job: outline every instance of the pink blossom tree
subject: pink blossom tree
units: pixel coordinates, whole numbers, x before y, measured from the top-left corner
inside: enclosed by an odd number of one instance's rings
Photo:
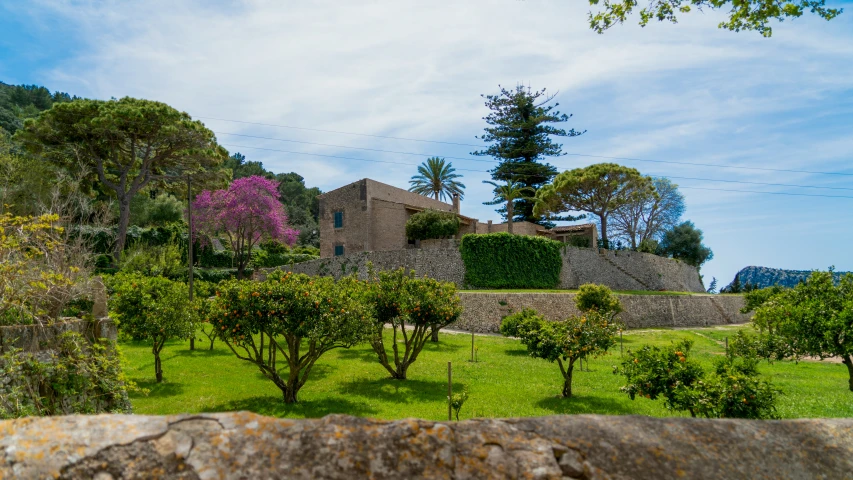
[[[275,239],[292,246],[295,242],[299,232],[288,225],[288,219],[284,207],[278,198],[278,182],[258,176],[235,179],[227,189],[201,192],[193,203],[193,236],[206,240],[213,236],[224,235],[228,238],[237,264],[239,278],[243,278],[245,269],[251,257],[251,249],[263,239]]]

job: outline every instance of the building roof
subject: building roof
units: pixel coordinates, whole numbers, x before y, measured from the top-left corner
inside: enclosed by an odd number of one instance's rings
[[[562,226],[554,227],[550,231],[554,233],[568,233],[581,231],[586,230],[592,227],[595,227],[595,224],[591,223],[585,223],[587,224],[582,224]]]

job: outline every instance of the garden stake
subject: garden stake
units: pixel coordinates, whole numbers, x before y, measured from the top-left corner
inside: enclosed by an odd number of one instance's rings
[[[728,354],[728,337],[725,337],[725,352],[727,356]]]
[[[452,421],[452,369],[451,362],[448,362],[448,392],[447,396],[448,400],[448,421]]]
[[[472,339],[471,348],[471,362],[473,362],[475,361],[474,356],[474,347],[475,337],[473,329],[471,332],[471,341]]]
[[[620,336],[620,357],[623,356],[623,342],[622,331],[620,328],[619,332]]]

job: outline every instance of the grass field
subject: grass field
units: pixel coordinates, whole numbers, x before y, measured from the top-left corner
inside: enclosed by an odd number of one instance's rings
[[[390,380],[368,346],[332,351],[320,359],[306,385],[299,393],[300,404],[285,405],[279,390],[250,364],[239,360],[221,342],[217,342],[213,351],[203,350],[190,351],[187,342],[169,343],[163,352],[164,384],[154,383],[153,356],[145,343],[123,342],[121,346],[127,375],[141,386],[150,390],[149,395],[132,394],[134,412],[141,414],[164,414],[246,410],[272,416],[302,418],[340,413],[389,419],[412,417],[439,420],[446,418],[447,362],[453,362],[453,391],[467,386],[470,396],[459,418],[533,416],[576,413],[635,414],[658,416],[678,415],[664,409],[661,402],[641,398],[633,401],[619,391],[623,378],[612,373],[621,356],[618,345],[609,355],[589,362],[589,371],[575,371],[574,398],[559,398],[562,378],[556,365],[529,357],[518,340],[487,336],[476,336],[479,362],[471,363],[471,335],[442,333],[438,344],[428,343],[417,362],[410,367],[408,381]],[[779,414],[785,418],[808,417],[853,417],[853,392],[847,391],[847,373],[844,365],[824,362],[764,362],[759,369],[785,392],[778,404]],[[695,340],[694,356],[707,367],[725,350],[720,342],[735,331],[732,327],[683,330],[660,329],[629,331],[624,336],[625,350],[648,344],[665,345],[682,338]]]

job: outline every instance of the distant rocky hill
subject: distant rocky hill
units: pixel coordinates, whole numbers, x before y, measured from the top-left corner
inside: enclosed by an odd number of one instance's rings
[[[739,282],[741,286],[748,284],[754,285],[760,288],[776,285],[787,287],[794,287],[800,282],[806,280],[812,272],[808,271],[778,269],[765,267],[753,266],[748,266],[739,271],[735,277]],[[847,272],[835,272],[835,277],[836,281]],[[730,290],[735,281],[734,279],[725,289]]]

